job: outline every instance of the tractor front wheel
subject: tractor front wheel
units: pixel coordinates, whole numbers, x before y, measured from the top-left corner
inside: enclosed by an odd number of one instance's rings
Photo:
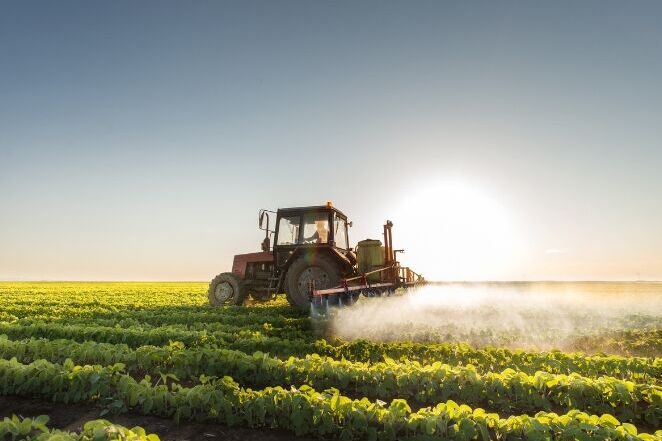
[[[212,280],[209,286],[208,293],[208,297],[211,305],[215,306],[234,305],[243,305],[247,295],[247,291],[242,280],[232,273],[221,273]]]
[[[325,255],[318,255],[308,254],[300,257],[292,263],[287,273],[287,290],[286,288],[287,299],[291,305],[302,310],[307,310],[310,308],[309,289],[313,283],[316,289],[320,289],[331,288],[337,286],[340,280],[340,269],[337,263],[332,259]]]

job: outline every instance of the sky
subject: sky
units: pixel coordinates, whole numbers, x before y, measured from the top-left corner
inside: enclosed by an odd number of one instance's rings
[[[230,268],[234,254],[258,251],[263,235],[257,228],[257,209],[323,204],[329,199],[353,220],[349,242],[379,237],[384,220],[393,220],[394,247],[406,249],[401,261],[435,280],[662,280],[662,3],[655,1],[459,2],[177,1],[5,1],[0,2],[0,280],[207,280]]]

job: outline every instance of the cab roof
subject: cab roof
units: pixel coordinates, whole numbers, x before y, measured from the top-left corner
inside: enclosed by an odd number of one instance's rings
[[[347,216],[342,212],[336,208],[332,206],[330,207],[326,205],[321,205],[319,206],[293,207],[283,208],[278,208],[278,213],[289,214],[308,212],[332,211],[338,214],[341,218],[347,219]]]

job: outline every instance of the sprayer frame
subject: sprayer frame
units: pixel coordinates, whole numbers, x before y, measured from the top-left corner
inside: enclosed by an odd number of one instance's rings
[[[362,294],[369,297],[390,295],[400,288],[405,288],[425,283],[425,279],[419,274],[407,267],[402,267],[395,257],[397,253],[404,250],[393,250],[392,233],[393,223],[388,219],[384,225],[384,266],[374,270],[354,276],[342,279],[337,287],[324,289],[317,289],[312,282],[309,287],[311,306],[328,308],[330,302],[338,305],[350,304],[357,300],[358,296]],[[379,282],[371,283],[367,276],[379,274]]]

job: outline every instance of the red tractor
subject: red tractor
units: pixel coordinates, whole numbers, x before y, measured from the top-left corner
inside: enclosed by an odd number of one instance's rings
[[[368,239],[359,243],[356,252],[349,246],[347,217],[329,202],[325,205],[279,209],[275,212],[262,209],[259,213],[259,226],[265,233],[261,252],[235,255],[231,272],[218,274],[210,283],[208,297],[212,305],[243,305],[248,297],[262,301],[274,298],[276,294],[284,292],[291,305],[303,310],[319,304],[339,303],[346,304],[355,302],[361,293],[372,296],[392,291],[399,287],[423,282],[423,278],[409,269],[399,265],[395,258],[397,250],[392,249],[391,224],[389,220],[384,227],[384,246],[378,241]],[[275,224],[271,223],[271,216],[275,214]],[[273,246],[270,242],[273,234]]]

